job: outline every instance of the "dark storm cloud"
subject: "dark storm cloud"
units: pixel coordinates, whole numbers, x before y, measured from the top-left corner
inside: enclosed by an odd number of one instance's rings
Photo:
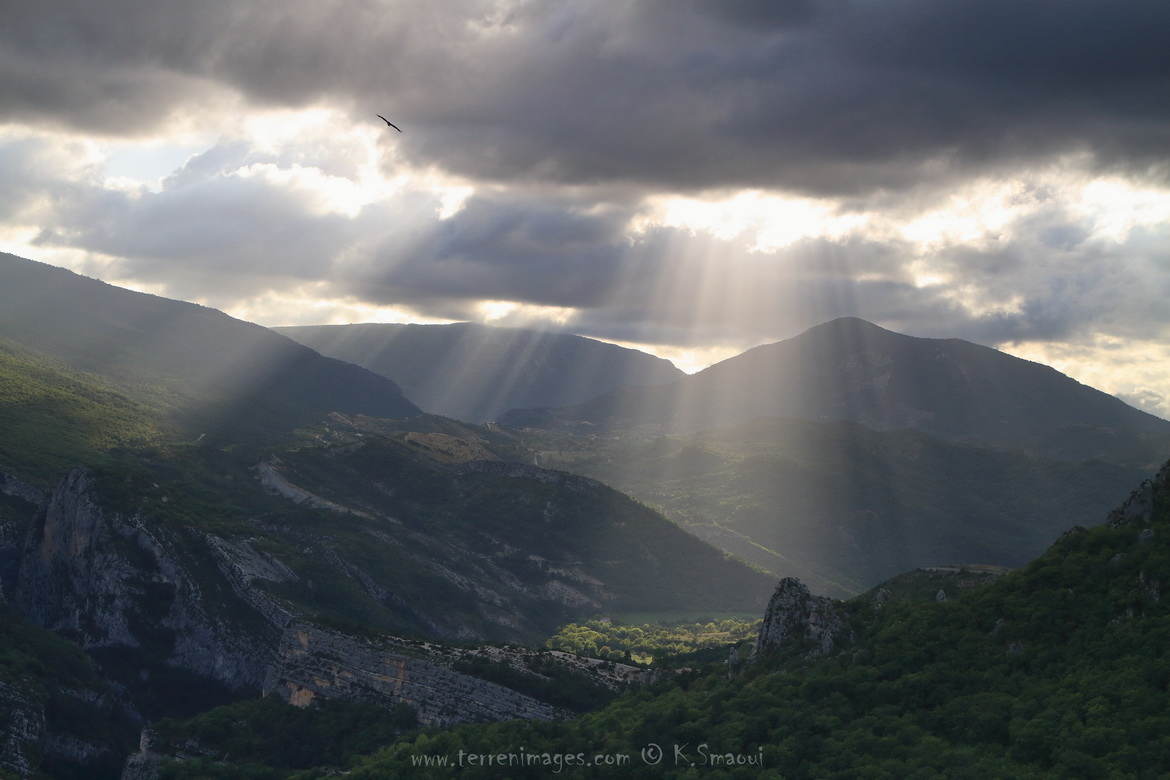
[[[586,200],[515,190],[474,195],[452,217],[389,233],[364,260],[333,269],[345,277],[348,292],[381,303],[427,302],[445,307],[455,300],[497,299],[544,306],[567,307],[596,312],[598,318],[612,318],[607,338],[633,339],[638,328],[658,327],[661,333],[688,331],[687,341],[699,333],[743,336],[755,326],[770,331],[819,311],[857,313],[855,275],[876,275],[895,280],[899,289],[910,284],[901,267],[904,257],[894,246],[860,239],[803,241],[775,256],[752,255],[744,244],[674,227],[653,227],[632,238],[629,225],[640,212],[631,204],[598,205]],[[384,220],[381,207],[362,216],[365,222]],[[874,300],[875,306],[891,308],[888,294]],[[584,314],[582,321],[601,327],[597,319]]]
[[[4,25],[0,34],[0,101],[6,116],[54,122],[92,132],[119,134],[147,133],[178,108],[196,120],[213,84],[242,90],[262,104],[300,106],[330,97],[345,100],[377,83],[393,89],[407,78],[394,64],[396,49],[409,48],[409,40],[394,41],[405,28],[381,3],[332,0],[256,0],[244,3],[192,3],[179,0],[111,0],[102,4],[65,0],[30,3],[15,1],[2,3]]]
[[[0,108],[5,115],[113,133],[145,132],[175,111],[198,113],[213,84],[226,85],[259,104],[300,106],[322,101],[351,108],[358,121],[379,110],[405,126],[398,147],[411,160],[478,178],[579,183],[624,182],[653,189],[759,186],[838,194],[904,187],[1078,151],[1092,152],[1097,164],[1141,172],[1162,166],[1170,147],[1170,5],[1162,0],[1028,2],[1001,0],[803,0],[792,2],[514,3],[340,3],[327,0],[207,4],[121,1],[105,3],[6,3],[0,49]]]
[[[104,188],[95,180],[56,178],[45,168],[34,181],[28,173],[45,154],[40,144],[0,143],[0,166],[22,174],[21,183],[31,199],[48,204],[38,216],[40,246],[71,247],[117,258],[116,277],[162,285],[178,297],[204,297],[226,306],[262,293],[314,282],[321,297],[343,296],[374,304],[406,305],[434,317],[471,318],[479,301],[493,299],[584,310],[615,318],[608,336],[634,338],[639,329],[691,342],[706,327],[720,335],[753,333],[751,319],[767,333],[778,327],[776,311],[794,312],[788,303],[800,297],[819,300],[818,311],[856,310],[840,302],[853,294],[849,274],[898,275],[900,258],[894,249],[870,242],[807,242],[777,258],[751,257],[743,245],[678,228],[656,227],[632,238],[629,225],[640,213],[636,200],[596,204],[588,196],[545,189],[480,190],[452,215],[440,220],[438,199],[413,191],[370,204],[352,217],[319,209],[312,193],[241,172],[267,157],[243,143],[225,143],[194,157],[154,190],[125,191]]]
[[[386,302],[451,299],[498,299],[546,306],[591,307],[603,303],[622,285],[644,289],[647,276],[662,273],[665,259],[654,242],[632,242],[627,229],[638,208],[630,203],[599,204],[577,196],[517,190],[487,191],[471,196],[456,213],[444,220],[429,219],[411,229],[390,231],[362,262],[349,265],[346,272],[354,294]],[[372,209],[361,218],[369,223],[385,220],[398,208],[397,203]]]

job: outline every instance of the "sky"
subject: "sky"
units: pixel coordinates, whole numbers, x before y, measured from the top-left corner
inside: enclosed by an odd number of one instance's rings
[[[266,325],[387,321],[442,322],[465,320],[559,328],[655,352],[692,371],[751,346],[788,337],[832,317],[854,315],[911,335],[965,338],[1050,365],[1161,416],[1170,416],[1170,5],[1163,0],[788,0],[493,1],[259,0],[232,2],[0,0],[0,249],[140,290],[196,301]]]

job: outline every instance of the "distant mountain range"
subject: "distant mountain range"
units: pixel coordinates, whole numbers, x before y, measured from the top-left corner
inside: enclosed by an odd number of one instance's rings
[[[686,375],[666,360],[634,350],[575,335],[555,332],[460,323],[445,325],[384,324],[286,327],[275,330],[328,356],[351,362],[394,380],[410,399],[429,412],[471,422],[493,421],[512,408],[553,407],[577,404],[624,386],[650,386],[666,384],[680,379]]]
[[[756,348],[665,387],[621,389],[574,407],[510,411],[500,421],[521,431],[539,464],[592,476],[635,496],[708,541],[776,574],[801,576],[818,592],[851,595],[903,569],[962,560],[1015,566],[1037,554],[1064,528],[1093,522],[1170,454],[1170,424],[1044,366],[961,340],[916,338],[892,332],[857,318],[843,318],[817,326],[792,339]]]
[[[579,405],[558,409],[517,410],[502,417],[502,424],[551,428],[585,426],[589,429],[619,429],[645,425],[672,432],[708,430],[770,417],[853,421],[878,430],[914,429],[953,441],[1023,451],[1060,459],[1098,458],[1153,468],[1170,450],[1170,422],[1131,407],[1112,396],[1079,383],[1047,366],[1016,358],[994,349],[957,339],[924,339],[898,334],[857,318],[841,318],[815,327],[791,339],[755,348],[664,387],[621,389]]]

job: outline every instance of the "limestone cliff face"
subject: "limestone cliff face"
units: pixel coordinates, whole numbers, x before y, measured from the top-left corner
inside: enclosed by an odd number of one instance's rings
[[[515,676],[547,680],[538,670],[551,665],[591,680],[597,685],[617,691],[627,687],[654,681],[654,671],[575,656],[567,653],[498,646],[460,647],[388,636],[357,637],[306,623],[296,623],[287,629],[265,683],[265,694],[277,695],[296,706],[307,706],[319,698],[362,699],[411,705],[423,725],[444,726],[460,723],[522,718],[547,720],[568,716],[568,712],[523,692],[456,670],[460,664],[488,663],[507,668]]]
[[[6,771],[20,777],[62,776],[104,778],[113,777],[121,764],[124,748],[122,740],[133,726],[116,692],[97,681],[70,680],[68,684],[52,676],[56,669],[46,669],[42,674],[21,672],[18,668],[9,667],[0,671],[0,775],[7,777]],[[6,629],[6,639],[12,637],[10,624]]]
[[[249,537],[217,535],[139,513],[114,511],[102,497],[93,473],[75,468],[37,507],[20,496],[12,526],[25,532],[9,587],[14,605],[31,622],[73,640],[99,659],[115,659],[103,672],[111,674],[139,710],[131,716],[152,717],[137,696],[149,697],[156,674],[179,670],[192,676],[186,685],[203,686],[210,679],[241,695],[259,690],[305,707],[318,698],[364,699],[389,704],[404,702],[416,709],[421,724],[434,726],[518,718],[557,719],[569,713],[543,698],[558,679],[573,679],[616,690],[652,679],[646,670],[558,653],[507,647],[461,647],[389,636],[355,636],[308,623],[292,604],[270,596],[265,584],[299,585],[299,574]],[[43,766],[50,751],[84,763],[95,749],[47,727],[43,709],[20,691],[0,691],[0,745],[17,773]]]
[[[306,624],[297,624],[286,632],[265,684],[265,692],[277,695],[297,706],[309,706],[317,697],[402,702],[415,707],[421,725],[446,726],[455,723],[523,718],[548,720],[565,716],[564,712],[542,701],[497,684],[457,672],[442,663],[444,649],[423,642],[412,643],[390,638],[364,639]]]
[[[14,592],[25,541],[29,529],[46,500],[41,491],[12,475],[0,471],[0,605],[8,601]]]
[[[232,591],[240,586],[230,578],[231,562],[206,539],[195,538],[180,529],[167,529],[145,518],[107,511],[98,503],[91,474],[76,468],[55,489],[27,535],[14,598],[21,612],[33,622],[71,638],[87,649],[118,648],[219,681],[231,689],[259,688],[272,653],[264,651],[266,634],[274,638],[278,631],[246,601],[230,596],[230,608],[222,610],[208,598],[210,591]],[[193,572],[194,553],[204,553],[207,565]]]
[[[285,564],[242,538],[228,538],[167,525],[146,516],[116,512],[103,507],[92,474],[76,468],[58,485],[30,525],[22,553],[14,597],[18,607],[31,622],[62,634],[90,650],[118,649],[145,667],[161,664],[212,679],[234,690],[260,689],[278,694],[297,705],[319,697],[371,698],[411,703],[424,723],[444,724],[464,721],[559,717],[562,713],[546,702],[454,670],[454,664],[490,663],[539,677],[526,653],[611,689],[645,681],[637,668],[591,661],[564,654],[489,647],[465,648],[385,636],[373,640],[313,626],[256,585],[263,583],[290,583],[299,576]]]
[[[851,641],[854,636],[845,616],[842,603],[826,597],[812,595],[806,586],[797,579],[788,577],[780,580],[769,602],[756,644],[756,656],[782,649],[809,646],[808,655],[824,655]]]

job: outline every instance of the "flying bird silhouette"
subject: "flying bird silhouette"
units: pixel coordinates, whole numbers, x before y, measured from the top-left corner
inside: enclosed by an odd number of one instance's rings
[[[400,128],[381,115],[379,114],[375,116],[377,116],[383,120],[388,126],[396,130],[401,133],[402,132]]]

